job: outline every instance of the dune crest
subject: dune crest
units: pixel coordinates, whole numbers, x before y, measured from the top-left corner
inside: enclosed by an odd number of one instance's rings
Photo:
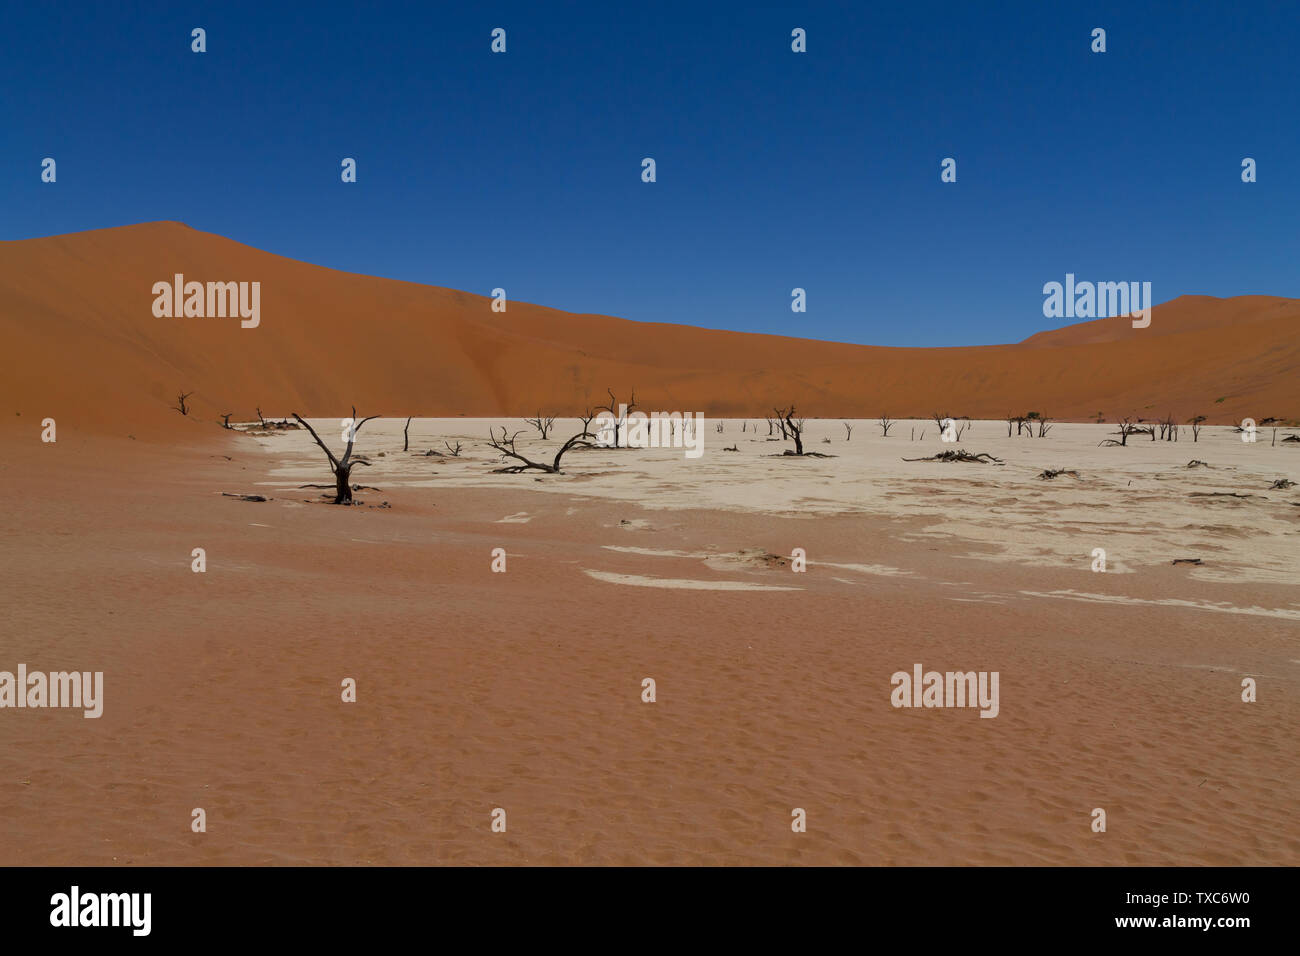
[[[642,407],[701,411],[710,416],[757,416],[792,401],[814,417],[873,418],[886,411],[895,418],[943,413],[989,419],[1033,409],[1058,419],[1207,415],[1212,423],[1300,414],[1300,300],[1253,295],[1227,299],[1188,295],[1155,307],[1150,329],[1134,330],[1125,318],[1097,320],[1037,334],[1018,344],[960,348],[884,348],[583,315],[512,301],[505,313],[493,312],[488,296],[336,271],[282,257],[173,222],[156,222],[0,244],[0,323],[6,343],[3,370],[9,396],[0,420],[31,427],[48,415],[88,432],[177,431],[231,414],[234,421],[253,419],[258,406],[268,415],[338,416],[355,403],[362,415],[470,416],[569,415],[605,401],[607,385],[622,394],[634,386]],[[201,283],[260,282],[260,324],[242,328],[239,317],[158,317],[153,286],[178,276]],[[169,409],[181,390],[192,391],[188,419]]]

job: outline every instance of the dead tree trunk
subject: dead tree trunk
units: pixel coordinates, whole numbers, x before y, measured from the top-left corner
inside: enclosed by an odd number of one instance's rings
[[[615,438],[614,447],[620,447],[619,440],[620,429],[626,418],[620,415],[615,394],[607,386],[607,392],[610,398],[609,406],[598,406],[596,410],[604,409],[609,411],[615,418]],[[636,406],[634,389],[632,389],[630,400],[624,410],[624,415],[629,414]]]
[[[795,408],[792,404],[789,409],[785,414],[784,423],[795,443],[796,447],[795,454],[801,457],[804,453],[801,436],[803,421],[801,419],[797,424],[792,418]]]
[[[773,410],[776,412],[776,423],[780,430],[782,440],[788,440],[789,438],[786,419],[787,411],[777,408]]]
[[[537,416],[533,419],[525,419],[525,423],[537,428],[540,434],[541,440],[546,440],[550,431],[554,426],[555,416],[547,416],[538,411]]]
[[[353,415],[346,433],[347,444],[342,458],[336,457],[320,438],[308,422],[295,412],[292,417],[306,428],[328,457],[335,478],[336,494],[333,504],[351,504],[353,499],[350,475],[352,467],[357,464],[370,465],[362,459],[352,460],[355,437],[361,426],[379,416],[372,416],[357,422],[355,416],[355,406],[352,407]]]
[[[1126,446],[1128,437],[1138,431],[1138,426],[1134,425],[1127,416],[1118,423],[1118,433],[1121,437],[1120,441],[1116,442],[1112,439],[1107,439],[1100,444],[1103,446],[1107,445],[1114,446]]]
[[[407,418],[404,428],[404,446],[403,451],[405,452],[409,450],[409,427],[412,417]]]

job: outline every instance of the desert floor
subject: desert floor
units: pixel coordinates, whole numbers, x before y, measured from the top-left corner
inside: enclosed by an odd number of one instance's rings
[[[836,457],[794,459],[738,421],[704,424],[704,455],[691,461],[677,448],[572,451],[562,475],[498,474],[485,420],[413,420],[404,453],[401,419],[362,428],[359,505],[334,508],[301,484],[330,481],[324,456],[303,431],[237,434],[198,424],[185,442],[82,435],[63,423],[57,444],[42,444],[35,429],[5,432],[2,669],[104,671],[105,713],[97,721],[72,710],[0,710],[0,864],[1300,864],[1300,488],[1269,489],[1275,478],[1300,479],[1300,444],[1247,443],[1221,426],[1173,443],[1134,438],[1127,448],[1097,447],[1114,426],[1056,424],[1045,438],[1007,438],[1005,423],[975,422],[956,445],[940,444],[934,422],[898,422],[885,439],[874,422],[809,421],[806,448]],[[893,708],[891,674],[923,668],[1000,672],[1000,711]],[[957,447],[998,456],[1005,465],[901,461]],[[520,437],[521,450],[552,450],[578,427],[564,420],[547,442]],[[337,421],[320,420],[321,437],[341,451]],[[1036,478],[1044,468],[1076,469],[1081,477]],[[792,809],[806,810],[807,833],[791,832]],[[493,808],[506,809],[507,832],[491,832]],[[206,572],[191,571],[192,548],[206,549]],[[1107,832],[1092,832],[1093,808],[1107,811]],[[191,810],[202,807],[208,830],[191,832]],[[357,701],[341,700],[341,681],[356,679]],[[494,548],[508,553],[506,573],[492,572]],[[1245,677],[1258,682],[1258,700],[1242,702]],[[656,681],[656,702],[641,702],[645,677]],[[1106,572],[1092,571],[1094,548],[1106,550]],[[807,571],[792,570],[794,548],[807,552]]]

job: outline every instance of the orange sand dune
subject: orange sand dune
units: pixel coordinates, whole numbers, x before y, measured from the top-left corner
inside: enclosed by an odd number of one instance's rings
[[[170,221],[0,244],[0,325],[5,339],[1,422],[32,424],[49,415],[75,431],[162,436],[232,413],[233,421],[249,420],[259,405],[266,414],[339,415],[355,402],[361,414],[436,416],[517,416],[543,409],[566,415],[605,400],[608,385],[624,399],[632,386],[644,408],[702,411],[710,415],[754,416],[791,401],[811,417],[861,417],[947,414],[991,418],[1032,409],[1059,419],[1206,415],[1221,424],[1248,417],[1300,417],[1300,339],[1295,335],[1300,301],[1251,295],[1227,300],[1188,295],[1155,308],[1150,329],[1133,330],[1126,318],[1099,320],[1039,334],[1022,343],[974,348],[891,348],[860,346],[574,314],[513,301],[505,314],[491,312],[489,298],[447,289],[345,273],[287,259]],[[153,316],[153,284],[179,274],[198,282],[261,282],[260,325],[241,329],[238,318],[161,318]],[[190,420],[167,409],[181,389],[194,392]]]

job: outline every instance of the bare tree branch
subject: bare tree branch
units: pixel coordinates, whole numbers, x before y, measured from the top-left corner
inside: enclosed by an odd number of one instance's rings
[[[295,412],[292,417],[306,428],[327,456],[336,479],[335,484],[336,494],[334,504],[351,504],[353,487],[349,483],[351,468],[358,464],[371,466],[371,463],[363,458],[352,459],[356,435],[365,423],[380,416],[371,416],[357,423],[355,406],[352,407],[353,415],[349,421],[346,449],[341,459],[335,456],[306,420]]]
[[[549,432],[553,427],[555,420],[555,416],[545,416],[539,410],[535,418],[529,419],[525,419],[525,423],[530,425],[538,429],[542,440],[546,440]]]

